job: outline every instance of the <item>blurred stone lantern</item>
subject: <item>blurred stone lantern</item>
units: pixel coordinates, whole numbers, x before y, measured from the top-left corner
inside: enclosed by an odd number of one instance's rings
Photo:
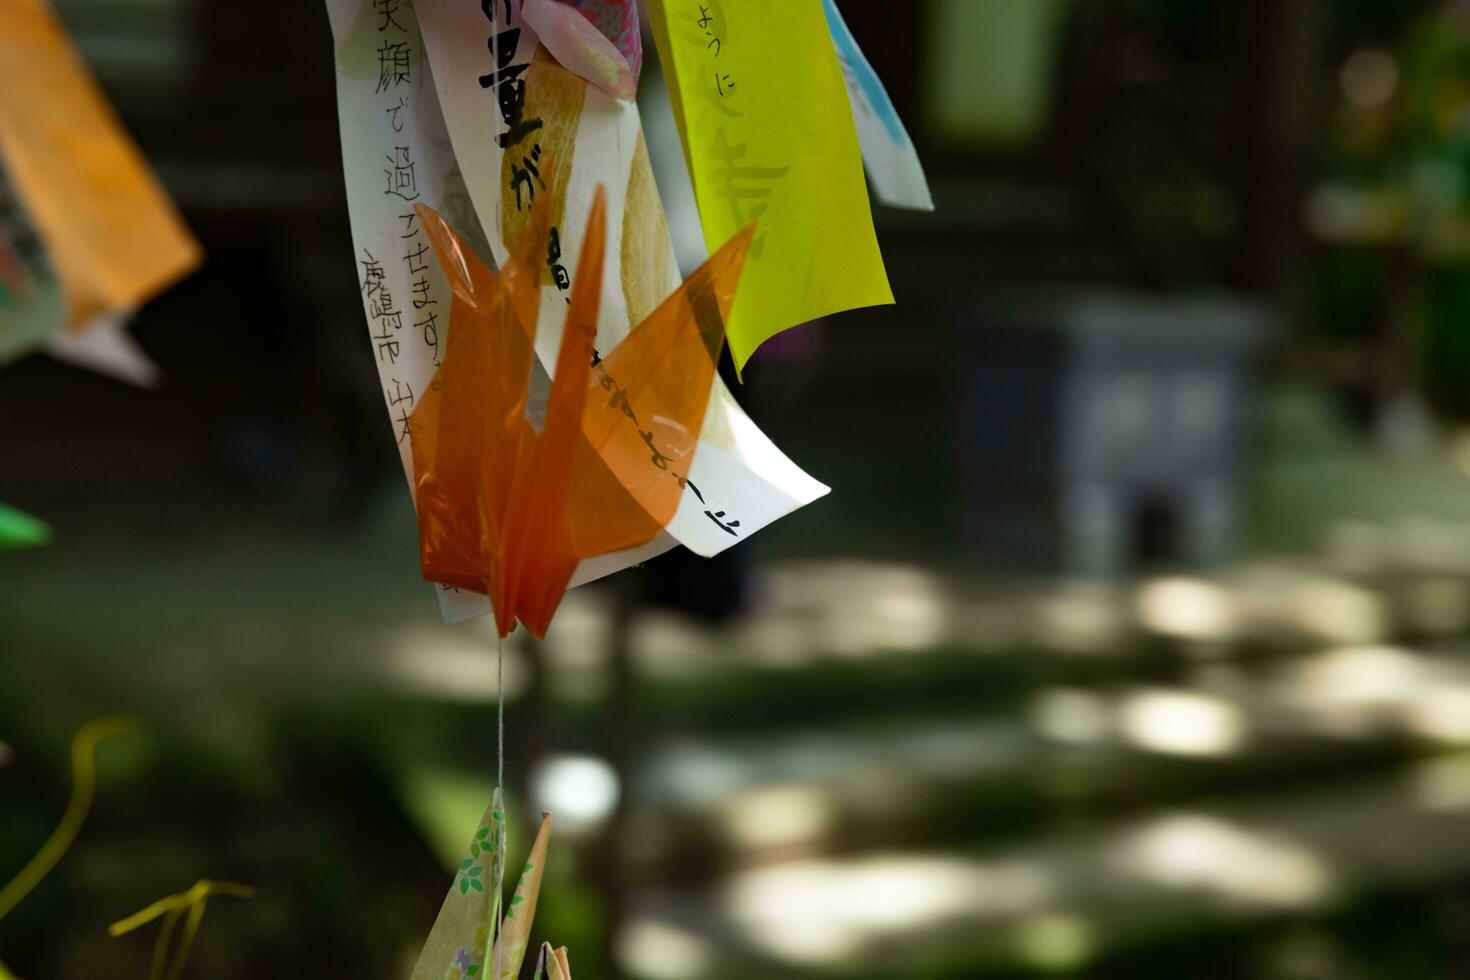
[[[1145,567],[1209,565],[1229,557],[1237,543],[1252,362],[1266,332],[1265,315],[1255,307],[1224,298],[1164,300],[1125,295],[1084,293],[1058,298],[1017,297],[979,318],[968,345],[970,357],[962,399],[967,538],[985,559],[1070,575],[1110,576]]]

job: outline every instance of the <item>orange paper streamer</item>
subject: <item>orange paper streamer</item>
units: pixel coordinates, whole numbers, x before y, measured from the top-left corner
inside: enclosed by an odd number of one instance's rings
[[[74,328],[105,312],[132,309],[200,264],[201,252],[68,39],[46,0],[0,0],[4,29],[0,31],[0,64],[5,66],[5,91],[0,96],[0,158],[32,217],[68,298],[70,323]]]
[[[597,358],[595,346],[606,237],[606,204],[599,187],[574,283],[544,424],[539,433],[525,415],[537,316],[548,251],[551,194],[543,194],[517,249],[498,276],[472,253],[438,214],[420,204],[417,212],[453,289],[450,329],[443,363],[410,420],[423,571],[426,580],[488,595],[502,638],[522,622],[536,637],[542,637],[580,560],[648,543],[670,522],[678,506],[705,415],[725,327],[750,241],[751,228],[731,240],[605,357]]]

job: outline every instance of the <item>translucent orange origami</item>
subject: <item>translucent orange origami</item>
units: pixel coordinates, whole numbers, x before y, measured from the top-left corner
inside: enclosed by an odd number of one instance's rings
[[[514,254],[497,275],[472,253],[438,214],[420,204],[418,214],[453,289],[450,329],[443,363],[410,420],[423,574],[427,580],[488,595],[502,638],[522,622],[536,637],[542,637],[580,560],[648,543],[670,522],[678,506],[702,426],[731,305],[751,238],[751,228],[732,239],[653,313],[600,360],[595,349],[606,237],[605,199],[600,187],[591,211],[567,315],[544,423],[539,432],[525,416],[541,287],[548,277],[549,192],[542,198]]]

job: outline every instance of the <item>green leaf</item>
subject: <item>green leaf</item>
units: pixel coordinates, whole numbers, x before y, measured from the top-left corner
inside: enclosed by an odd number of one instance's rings
[[[481,851],[480,845],[476,843],[472,843],[470,850],[473,858],[479,858]]]
[[[476,833],[476,838],[483,841],[488,835],[490,831],[490,827],[483,827]]]
[[[533,869],[534,865],[532,863],[527,863],[524,867],[522,873],[529,873]]]
[[[467,894],[470,884],[471,879],[461,879],[460,884],[460,890],[462,894]]]
[[[484,886],[482,882],[477,879],[470,878],[472,879],[467,879],[469,886],[478,892],[484,892]]]
[[[52,531],[48,525],[16,509],[0,504],[0,552],[8,550],[39,546],[45,544],[51,539]]]
[[[478,865],[469,869],[466,874],[471,877],[478,877],[483,871],[483,867]]]
[[[474,977],[479,971],[480,967],[476,964],[470,964],[465,971],[465,976]]]
[[[471,867],[475,862],[471,859],[467,858],[460,863],[460,870],[466,870]]]
[[[510,905],[514,906],[521,904],[524,900],[524,896],[517,893],[511,900]]]

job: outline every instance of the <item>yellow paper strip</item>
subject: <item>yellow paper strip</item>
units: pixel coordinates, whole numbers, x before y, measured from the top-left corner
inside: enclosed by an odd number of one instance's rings
[[[707,246],[712,252],[753,221],[758,226],[727,331],[736,366],[741,369],[760,343],[782,330],[831,313],[893,301],[873,227],[859,144],[841,71],[820,0],[653,0],[649,9],[680,128]]]

